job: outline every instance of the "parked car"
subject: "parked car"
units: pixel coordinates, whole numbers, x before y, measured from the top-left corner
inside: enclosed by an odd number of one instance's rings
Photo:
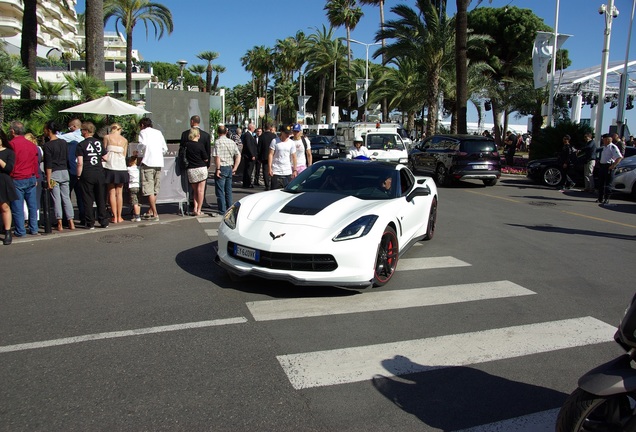
[[[481,180],[487,186],[494,186],[501,175],[501,161],[494,139],[476,135],[434,135],[425,139],[414,147],[409,154],[409,165],[414,172],[421,172],[433,176],[438,185],[447,186],[454,180],[461,180],[474,179]]]
[[[227,211],[219,228],[218,251],[215,261],[232,274],[239,276],[255,276],[268,279],[288,281],[297,285],[334,286],[361,288],[384,285],[391,279],[404,253],[419,240],[431,240],[434,235],[437,212],[437,188],[431,178],[414,176],[405,165],[377,161],[337,159],[322,161],[310,166],[284,188],[245,196]]]
[[[633,199],[636,199],[636,156],[631,156],[625,158],[619,163],[614,171],[614,177],[611,186],[612,192],[627,194],[630,194]]]
[[[315,135],[309,137],[310,142],[311,146],[312,160],[313,163],[317,162],[321,160],[331,159],[335,159],[339,157],[339,148],[335,143],[332,137],[321,135]]]
[[[562,183],[564,176],[563,168],[558,164],[558,157],[555,156],[550,158],[538,159],[530,161],[527,165],[527,177],[537,183],[552,187],[556,187]],[[581,155],[578,155],[576,164],[568,173],[572,180],[579,184],[584,184],[584,163]],[[626,146],[625,156],[628,157],[636,155],[636,147]]]

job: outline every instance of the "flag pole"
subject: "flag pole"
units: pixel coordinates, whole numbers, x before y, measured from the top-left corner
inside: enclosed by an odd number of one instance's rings
[[[552,53],[551,72],[549,91],[548,113],[548,117],[547,126],[553,126],[554,95],[555,74],[556,70],[557,47],[558,37],[558,30],[559,10],[560,0],[556,0],[555,24]]]

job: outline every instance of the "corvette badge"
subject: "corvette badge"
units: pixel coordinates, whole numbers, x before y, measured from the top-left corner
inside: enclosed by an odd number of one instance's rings
[[[277,240],[276,239],[284,236],[286,234],[284,233],[277,235],[275,235],[271,232],[269,233],[273,240]]]

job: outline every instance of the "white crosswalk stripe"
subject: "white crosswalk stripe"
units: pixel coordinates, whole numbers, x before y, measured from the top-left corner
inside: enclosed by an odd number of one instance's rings
[[[449,256],[443,256],[441,257],[408,258],[403,258],[398,261],[397,271],[414,270],[422,270],[442,268],[462,267],[471,266],[471,264],[465,262]]]
[[[375,311],[419,307],[507,297],[530,295],[535,293],[509,281],[498,281],[494,282],[480,283],[403,290],[396,290],[376,292],[368,292],[347,297],[309,298],[300,298],[251,302],[245,303],[256,321],[263,321],[329,315]]]
[[[369,380],[377,375],[391,376],[422,372],[454,366],[461,366],[517,357],[561,349],[612,341],[615,327],[591,317],[579,318],[518,326],[408,341],[277,356],[294,389],[301,389]],[[392,369],[389,373],[383,366],[383,361],[392,360]]]

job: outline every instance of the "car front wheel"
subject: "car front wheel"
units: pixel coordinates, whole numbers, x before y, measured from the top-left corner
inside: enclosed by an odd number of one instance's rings
[[[429,214],[427,230],[425,235],[424,240],[430,240],[434,237],[436,220],[437,210],[437,198],[434,196],[431,206]]]
[[[543,183],[548,186],[555,187],[562,183],[563,178],[563,174],[559,168],[553,167],[549,167],[544,170],[542,177]]]
[[[377,287],[385,285],[390,280],[394,273],[397,266],[399,251],[397,236],[395,230],[389,226],[387,226],[383,233],[378,247],[374,271],[373,286]]]

